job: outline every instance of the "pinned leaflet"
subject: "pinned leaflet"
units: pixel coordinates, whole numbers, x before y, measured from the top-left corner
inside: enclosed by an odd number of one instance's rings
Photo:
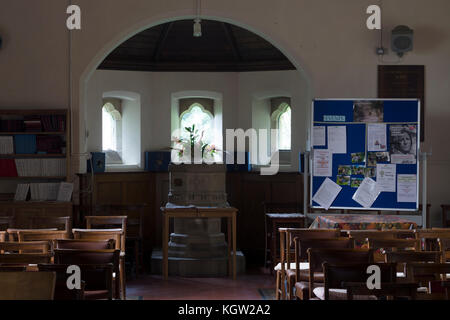
[[[377,198],[379,196],[380,192],[377,186],[377,184],[373,179],[369,178],[365,178],[357,190],[354,194],[352,198],[355,201],[365,208],[370,208],[373,204]]]
[[[330,208],[335,199],[342,189],[342,187],[338,185],[334,182],[328,178],[326,178],[314,196],[312,200],[314,201],[327,210]]]

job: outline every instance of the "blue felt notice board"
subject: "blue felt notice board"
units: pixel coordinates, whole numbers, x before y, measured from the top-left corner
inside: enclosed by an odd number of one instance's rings
[[[325,145],[314,146],[313,137],[313,127],[346,126],[346,153],[336,153],[332,155],[332,176],[327,177],[335,182],[343,181],[342,172],[350,167],[375,168],[374,161],[369,161],[369,157],[373,160],[374,155],[368,151],[368,124],[373,123],[386,124],[386,147],[383,153],[377,154],[377,163],[391,163],[394,155],[396,164],[396,182],[395,192],[381,192],[371,208],[364,208],[352,198],[357,189],[357,182],[363,179],[365,175],[357,174],[357,168],[349,175],[344,174],[346,182],[348,177],[355,180],[355,185],[349,185],[341,184],[342,189],[330,207],[332,209],[394,210],[399,211],[415,211],[418,207],[420,122],[420,101],[415,99],[315,99],[312,105],[311,141],[312,155],[310,160],[311,176],[310,204],[313,209],[322,207],[312,199],[326,178],[321,176],[314,176],[314,150],[328,149],[328,131],[325,127]],[[398,174],[416,174],[416,197],[415,202],[397,202],[397,178]],[[399,150],[400,137],[403,126],[407,132],[410,140],[409,154],[401,159],[410,159],[398,162],[399,157],[405,156]],[[360,169],[368,174],[372,174],[371,178],[376,181],[376,175],[368,169]],[[356,153],[364,154],[364,160],[359,162],[355,157]],[[414,164],[411,159],[415,158]]]

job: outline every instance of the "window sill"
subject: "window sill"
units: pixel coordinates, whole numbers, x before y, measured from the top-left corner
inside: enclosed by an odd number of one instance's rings
[[[135,164],[136,165],[118,164],[109,164],[111,165],[106,165],[106,172],[129,172],[144,171],[139,165]]]
[[[291,164],[279,164],[279,168],[278,172],[298,172],[298,169],[294,168]],[[267,165],[252,165],[252,172],[260,172],[261,168],[268,167]]]

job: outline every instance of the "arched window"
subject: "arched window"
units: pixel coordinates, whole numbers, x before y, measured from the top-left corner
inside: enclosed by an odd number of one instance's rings
[[[119,111],[115,108],[113,104],[107,102],[102,109],[102,149],[106,151],[107,150],[118,151],[118,133],[119,135],[118,128],[117,122],[121,120],[121,115]]]
[[[198,103],[194,103],[190,108],[181,114],[180,118],[180,122],[181,134],[182,138],[189,138],[189,132],[186,131],[185,128],[192,128],[193,125],[195,125],[195,129],[199,138],[202,137],[202,141],[205,143],[211,143],[213,138],[213,132],[212,128],[213,126],[213,118],[212,114],[208,111],[204,109],[202,105]]]
[[[278,144],[279,150],[291,150],[291,109],[289,105],[285,104],[284,106],[281,106],[282,109],[278,117],[278,127],[279,131],[278,140]]]

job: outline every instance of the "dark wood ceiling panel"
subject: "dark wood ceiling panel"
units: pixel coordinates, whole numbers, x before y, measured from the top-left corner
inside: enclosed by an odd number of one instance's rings
[[[121,44],[100,64],[99,69],[144,71],[203,71],[207,72],[218,71],[222,72],[227,71],[235,72],[250,71],[291,70],[296,69],[281,52],[271,44],[254,33],[236,26],[221,22],[209,20],[202,20],[202,37],[193,37],[193,20],[182,20],[164,24],[142,31]]]

